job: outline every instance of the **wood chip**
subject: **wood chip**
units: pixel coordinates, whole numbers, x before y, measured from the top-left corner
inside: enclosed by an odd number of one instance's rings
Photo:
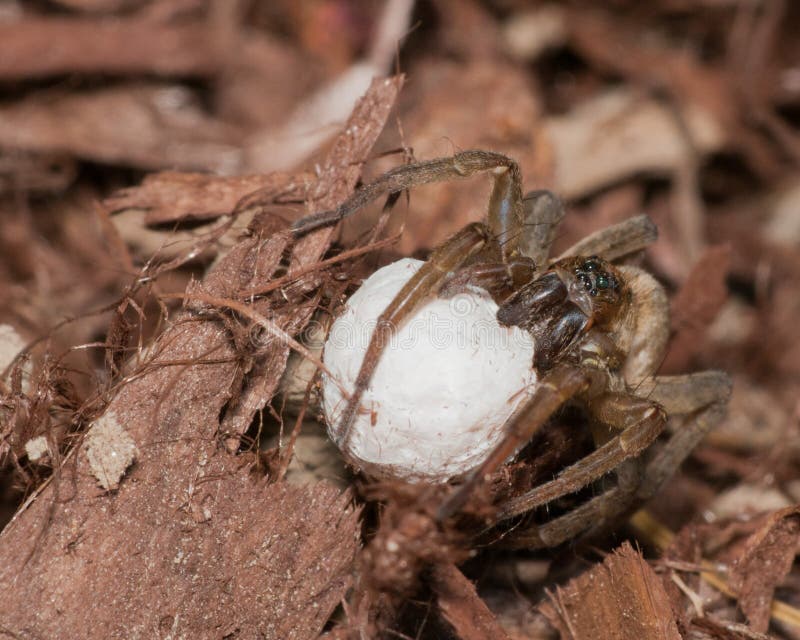
[[[204,305],[191,301],[149,350],[144,368],[118,389],[107,410],[116,415],[138,450],[137,460],[112,494],[99,489],[86,456],[73,453],[56,474],[0,534],[0,615],[4,632],[19,636],[100,638],[117,637],[217,637],[316,638],[349,585],[360,534],[358,515],[349,495],[323,483],[302,487],[267,483],[251,476],[254,459],[246,454],[232,455],[219,448],[219,436],[233,415],[242,424],[273,395],[285,365],[287,347],[275,339],[260,356],[265,364],[253,379],[242,379],[239,354],[226,323]],[[349,195],[359,174],[358,162],[365,159],[385,121],[402,81],[379,80],[356,114],[366,126],[346,133],[328,163],[317,198],[321,206],[332,206]],[[267,238],[247,237],[231,250],[202,281],[188,288],[188,301],[195,290],[212,297],[236,299],[240,292],[265,284],[283,252],[287,236],[279,234]],[[325,230],[305,242],[304,249],[324,252],[329,232]],[[281,322],[298,330],[311,314],[305,307]],[[262,394],[255,405],[250,393],[241,393],[244,380],[249,392]],[[230,409],[220,425],[224,406]],[[89,602],[93,613],[84,615]]]
[[[704,343],[705,333],[722,308],[729,295],[726,282],[731,258],[731,247],[727,245],[720,245],[707,248],[692,268],[686,281],[671,303],[671,323],[674,334],[671,341],[670,350],[661,369],[670,372],[685,371],[690,365],[693,357]]]
[[[111,213],[134,208],[147,210],[145,221],[148,225],[163,224],[179,221],[196,220],[206,220],[229,214],[244,197],[255,192],[260,192],[272,200],[291,199],[303,200],[308,188],[315,180],[310,174],[300,174],[274,173],[227,177],[210,175],[206,173],[184,173],[169,171],[148,175],[140,185],[121,190],[103,201]]]
[[[508,636],[489,608],[478,595],[474,586],[454,564],[437,565],[433,571],[433,586],[436,593],[439,607],[446,620],[450,623],[461,640],[507,640]]]
[[[669,599],[661,581],[641,555],[626,542],[603,561],[563,587],[558,587],[547,602],[540,607],[541,611],[560,632],[562,640],[594,640],[601,638],[612,640],[682,640],[673,616]]]
[[[0,39],[4,52],[0,59],[0,78],[7,81],[73,73],[143,74],[164,75],[210,75],[218,69],[223,58],[217,45],[221,43],[205,20],[196,20],[179,24],[160,24],[152,20],[137,18],[120,19],[22,17],[18,20],[0,22]]]
[[[738,594],[739,604],[754,631],[764,633],[768,630],[774,592],[791,569],[800,544],[800,507],[794,506],[774,512],[759,529],[746,540],[742,554],[736,562],[731,573],[731,584]]]
[[[129,466],[133,463],[138,453],[135,443],[114,414],[110,411],[99,418],[88,430],[84,443],[84,450],[92,473],[100,485],[106,490],[117,490],[121,480]]]
[[[33,94],[21,101],[0,107],[0,146],[49,153],[66,153],[86,159],[147,169],[180,168],[190,170],[211,170],[230,173],[240,165],[237,129],[208,116],[195,104],[192,93],[184,87],[145,84],[141,85],[122,85],[87,92],[61,93],[50,92]]]

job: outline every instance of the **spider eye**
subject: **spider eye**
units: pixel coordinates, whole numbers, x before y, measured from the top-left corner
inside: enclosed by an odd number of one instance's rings
[[[600,266],[596,259],[590,258],[584,262],[583,267],[584,271],[592,272],[598,270]]]
[[[603,274],[597,275],[596,282],[597,288],[603,290],[609,288],[609,280],[607,276]]]

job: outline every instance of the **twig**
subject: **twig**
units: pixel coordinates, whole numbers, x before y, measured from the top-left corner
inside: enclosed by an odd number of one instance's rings
[[[631,518],[629,522],[639,535],[661,551],[667,548],[675,538],[675,534],[668,528],[656,520],[648,511],[643,509],[635,513]],[[713,563],[704,560],[699,564],[702,568],[700,575],[701,579],[728,597],[738,600],[738,595],[730,586],[725,578],[719,575],[719,569]],[[784,602],[774,599],[771,605],[771,617],[776,620],[795,627],[800,628],[800,610]]]

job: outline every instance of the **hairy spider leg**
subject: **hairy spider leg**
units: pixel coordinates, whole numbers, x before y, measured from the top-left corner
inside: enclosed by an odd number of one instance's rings
[[[439,292],[440,298],[449,298],[465,291],[469,291],[471,287],[478,287],[488,292],[495,302],[500,305],[519,287],[529,282],[535,277],[536,266],[532,260],[524,257],[512,258],[507,262],[486,262],[482,260],[478,260],[464,266],[447,278],[443,283]]]
[[[663,406],[669,415],[688,415],[686,424],[672,433],[662,449],[645,466],[640,481],[624,484],[624,474],[618,474],[619,484],[554,520],[521,532],[513,532],[505,541],[508,546],[529,549],[556,546],[585,532],[587,536],[595,534],[626,513],[630,512],[655,495],[667,479],[672,476],[680,465],[707,433],[723,419],[731,388],[730,376],[718,370],[685,375],[656,377],[643,382],[635,391],[636,395]]]
[[[522,200],[523,214],[523,221],[520,233],[519,244],[519,253],[533,261],[540,269],[545,268],[552,244],[555,238],[557,230],[565,215],[565,211],[562,201],[552,192],[545,190],[535,190],[527,193]]]
[[[656,240],[658,235],[657,227],[645,213],[627,219],[621,222],[594,232],[587,236],[556,258],[553,262],[569,257],[599,255],[612,262],[624,256],[646,248]]]
[[[637,395],[651,397],[664,406],[670,415],[690,415],[686,422],[672,434],[664,446],[647,465],[643,482],[637,493],[637,499],[644,501],[655,495],[667,479],[671,477],[702,439],[724,418],[732,388],[731,376],[721,371],[707,371],[684,375],[655,377],[651,382],[652,388],[643,385],[636,391]]]
[[[626,393],[604,393],[587,403],[590,413],[605,426],[621,431],[578,462],[565,468],[552,480],[541,485],[522,495],[507,501],[500,509],[497,518],[503,520],[526,512],[581,489],[616,468],[625,460],[639,455],[652,444],[665,427],[667,415],[659,405]]]
[[[519,195],[518,176],[512,179],[513,171],[508,171],[503,174],[497,174],[489,209],[489,227],[495,231],[498,245],[496,253],[498,257],[488,252],[464,266],[444,283],[440,293],[441,297],[449,297],[465,290],[474,285],[488,291],[499,306],[518,289],[534,279],[539,268],[546,264],[548,254],[558,226],[564,217],[563,203],[551,191],[543,190],[528,192],[521,201],[522,213],[521,222],[512,218],[509,214],[510,205]]]
[[[524,218],[521,188],[521,174],[516,162],[502,154],[478,150],[469,150],[448,157],[399,166],[387,172],[371,183],[362,187],[336,209],[315,214],[302,218],[293,224],[293,231],[299,235],[319,227],[335,223],[353,214],[382,195],[402,192],[416,186],[437,182],[469,177],[481,172],[492,171],[495,182],[489,205],[488,225],[505,248],[503,256],[515,255]]]
[[[592,388],[602,388],[605,375],[598,369],[582,369],[573,365],[560,365],[553,369],[537,383],[532,394],[506,423],[506,436],[482,463],[469,473],[464,483],[453,492],[439,507],[436,513],[436,520],[442,521],[452,516],[462,508],[476,487],[484,481],[539,430],[555,412],[573,397]]]

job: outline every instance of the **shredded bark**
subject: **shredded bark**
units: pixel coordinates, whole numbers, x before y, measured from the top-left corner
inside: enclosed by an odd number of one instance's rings
[[[76,72],[121,74],[132,73],[160,75],[210,75],[219,68],[221,60],[221,35],[205,17],[186,24],[163,24],[151,18],[134,17],[126,19],[78,18],[52,18],[23,16],[20,20],[3,21],[0,25],[0,39],[3,43],[4,56],[0,56],[0,80],[14,80]]]
[[[763,633],[768,630],[774,593],[791,569],[800,546],[800,508],[795,506],[773,512],[757,531],[748,537],[731,573],[731,582],[738,595],[739,604],[753,630]]]
[[[673,333],[670,351],[666,361],[662,366],[665,371],[685,371],[702,344],[705,332],[717,316],[729,295],[726,283],[730,262],[731,246],[714,246],[706,249],[689,274],[681,289],[674,298],[671,305],[671,321]]]
[[[324,485],[297,489],[255,481],[248,473],[249,462],[220,452],[217,442],[217,420],[235,375],[236,359],[222,323],[213,319],[199,321],[187,315],[160,339],[145,373],[121,388],[109,406],[139,448],[139,460],[114,494],[97,489],[82,449],[77,449],[55,477],[0,536],[1,583],[6,594],[0,607],[4,628],[18,634],[31,632],[44,637],[125,637],[169,632],[202,635],[215,628],[221,636],[235,631],[245,637],[315,637],[342,596],[357,546],[357,510],[349,506],[350,497]],[[63,614],[81,610],[87,601],[93,602],[91,617]],[[210,357],[216,364],[191,364]]]
[[[563,587],[556,587],[555,593],[549,593],[549,600],[541,605],[541,611],[559,631],[562,639],[587,640],[606,638],[617,640],[680,640],[681,636],[673,616],[669,599],[660,580],[641,555],[631,547],[629,543],[625,543],[603,561]]]
[[[255,192],[270,202],[291,201],[300,202],[304,201],[308,186],[316,181],[310,174],[273,173],[261,175],[235,176],[227,178],[205,174],[169,172],[162,172],[147,176],[141,185],[120,191],[105,200],[104,204],[111,213],[127,209],[143,209],[147,211],[145,222],[149,225],[165,224],[180,221],[205,220],[216,218],[234,211],[245,196],[251,196]]]
[[[641,557],[600,561],[626,534],[658,573],[678,630],[686,640],[798,640],[800,625],[800,565],[796,558],[800,465],[800,295],[800,74],[800,5],[785,0],[616,2],[491,0],[269,0],[6,0],[0,3],[0,525],[0,630],[21,637],[313,637],[323,628],[330,637],[445,638],[657,637],[643,594],[659,591]],[[320,345],[312,346],[310,326],[320,335],[361,278],[400,256],[426,258],[439,241],[486,214],[493,179],[486,175],[417,187],[379,214],[380,201],[339,225],[297,238],[287,226],[300,216],[334,208],[358,186],[401,164],[478,148],[504,153],[519,162],[525,189],[550,189],[564,200],[566,214],[552,250],[558,256],[588,234],[645,213],[657,226],[657,242],[622,259],[652,273],[672,295],[672,339],[660,373],[719,370],[735,380],[727,414],[650,503],[629,522],[609,522],[609,533],[546,551],[498,551],[530,523],[543,524],[614,484],[613,476],[518,520],[491,527],[502,502],[550,479],[594,446],[581,412],[568,409],[475,495],[474,511],[442,523],[431,517],[451,487],[397,488],[350,475],[318,420]],[[302,365],[301,383],[278,384],[289,354]],[[400,79],[380,80],[395,69],[412,79],[398,97]],[[543,598],[553,615],[555,628],[537,610]],[[669,434],[691,425],[671,416]],[[642,513],[657,524],[639,529]]]
[[[0,537],[0,588],[9,593],[0,606],[4,629],[12,633],[32,632],[40,636],[113,637],[167,633],[198,636],[213,630],[221,636],[288,638],[315,638],[345,592],[358,544],[358,510],[350,504],[351,497],[323,484],[299,488],[268,484],[250,477],[251,456],[234,456],[219,449],[219,437],[249,423],[253,413],[271,399],[283,370],[288,347],[275,339],[260,356],[258,375],[251,375],[244,394],[237,387],[243,379],[241,359],[229,334],[229,323],[200,303],[190,303],[153,345],[141,371],[130,382],[120,385],[105,412],[113,415],[138,449],[137,461],[114,493],[105,493],[96,486],[85,449],[77,447],[61,469]],[[379,80],[353,121],[368,120],[357,137],[349,129],[332,153],[342,153],[324,174],[320,199],[323,207],[344,198],[354,186],[360,160],[366,155],[383,125],[402,81]],[[237,297],[238,292],[269,279],[289,239],[286,234],[266,238],[247,238],[234,248],[203,281],[186,290],[190,302],[193,290],[217,297]],[[296,332],[309,311],[291,313],[283,322],[287,331]],[[76,611],[89,600],[93,603],[93,616],[63,616],[63,611]],[[229,410],[221,425],[218,420],[226,404]],[[371,112],[380,103],[384,119]]]
[[[445,618],[452,626],[461,640],[507,640],[508,636],[486,604],[478,595],[474,586],[454,564],[436,566],[433,571],[433,584],[439,606]]]
[[[332,208],[345,199],[354,188],[363,163],[386,122],[403,82],[402,76],[389,79],[376,79],[367,94],[358,103],[348,122],[330,152],[328,162],[311,194],[315,209],[322,211]],[[286,365],[289,350],[287,345],[274,341],[272,354],[249,372],[247,385],[233,403],[229,404],[221,423],[221,431],[228,436],[227,445],[232,450],[238,446],[238,439],[250,423],[255,412],[263,408],[275,391],[278,380]],[[330,243],[333,229],[322,228],[299,239],[294,245],[289,273],[319,261]],[[288,326],[289,332],[299,332],[310,319],[316,307],[316,300],[302,301],[298,298],[298,304],[290,311]],[[298,296],[317,287],[320,282],[314,273],[304,274],[295,287]],[[278,236],[278,245],[266,262],[274,268],[283,249],[282,243],[288,241],[287,236]],[[253,290],[252,283],[240,283],[237,293]],[[255,254],[260,262],[266,258],[260,252]]]
[[[230,171],[239,166],[238,133],[235,127],[214,119],[192,104],[193,98],[181,88],[149,84],[119,88],[110,88],[82,93],[48,94],[46,98],[35,94],[23,101],[0,107],[0,144],[9,147],[23,148],[46,153],[67,153],[86,159],[111,163],[124,163],[141,168],[154,169],[181,167],[187,170],[213,168],[219,171]]]

